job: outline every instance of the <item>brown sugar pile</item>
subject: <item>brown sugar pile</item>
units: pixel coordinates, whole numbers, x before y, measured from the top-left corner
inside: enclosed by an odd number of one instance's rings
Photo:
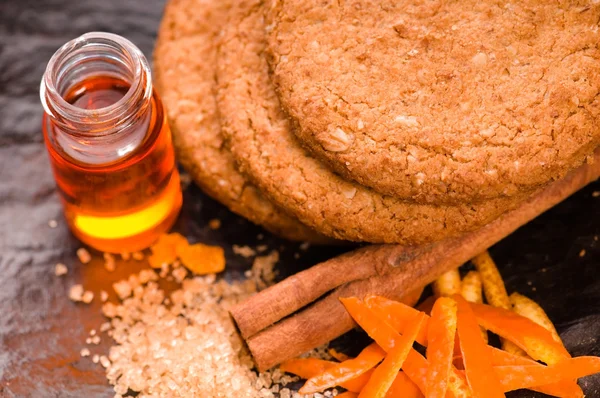
[[[87,347],[81,351],[81,355],[104,367],[109,383],[114,386],[115,398],[120,398],[134,392],[137,397],[204,397],[259,398],[276,397],[289,398],[312,397],[314,395],[301,395],[289,388],[289,383],[296,381],[296,377],[284,374],[278,369],[259,374],[253,370],[253,363],[229,316],[228,308],[274,282],[275,273],[273,269],[279,258],[277,251],[255,259],[249,279],[231,283],[217,278],[215,274],[183,278],[180,288],[169,294],[159,287],[160,277],[153,269],[145,269],[113,285],[120,303],[105,302],[101,311],[111,320],[99,328],[100,332],[107,332],[115,342],[107,355],[92,355]],[[307,355],[329,358],[326,349],[320,348]],[[337,390],[332,390],[323,395],[317,393],[314,397],[332,397],[337,395]],[[172,275],[183,267],[173,267]],[[94,329],[92,338],[100,339]]]

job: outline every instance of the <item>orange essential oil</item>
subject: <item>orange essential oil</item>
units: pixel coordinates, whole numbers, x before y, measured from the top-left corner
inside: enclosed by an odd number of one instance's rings
[[[41,84],[41,98],[44,106],[43,131],[47,149],[68,224],[73,232],[80,240],[101,251],[117,253],[137,251],[147,247],[172,226],[181,208],[182,196],[171,137],[163,106],[152,86],[151,75],[146,58],[131,42],[119,36],[105,33],[89,33],[64,45],[50,60]]]

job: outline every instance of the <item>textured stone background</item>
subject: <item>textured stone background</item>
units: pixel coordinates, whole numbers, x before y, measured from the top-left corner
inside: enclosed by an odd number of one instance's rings
[[[79,246],[65,226],[45,152],[40,128],[42,109],[38,98],[39,83],[47,61],[59,46],[82,33],[95,30],[108,31],[127,36],[150,57],[163,5],[163,0],[0,0],[0,397],[111,397],[112,389],[106,384],[102,368],[78,356],[90,329],[97,328],[103,321],[97,299],[91,306],[76,305],[66,298],[69,286],[79,282],[97,293],[130,272],[143,267],[142,263],[119,264],[118,272],[106,274],[98,257],[88,266],[78,266],[74,253]],[[600,183],[595,183],[493,248],[492,253],[502,268],[509,290],[517,290],[539,301],[556,323],[567,346],[573,355],[600,355],[600,279],[597,268],[600,258],[600,243],[593,238],[600,233],[600,198],[594,198],[591,192],[600,190]],[[254,245],[261,230],[234,216],[217,203],[207,198],[194,186],[185,191],[184,210],[175,228],[193,240],[224,245],[228,255],[228,277],[236,278],[250,265],[248,261],[232,254],[231,244]],[[312,248],[303,253],[296,244],[289,244],[265,234],[264,240],[270,247],[283,250],[280,265],[282,276],[326,258],[341,249]],[[600,376],[584,379],[581,383],[589,397],[600,397]],[[361,336],[354,333],[340,339],[338,344],[351,351],[358,349]],[[71,269],[67,277],[57,278],[53,273],[55,262],[64,262]],[[223,228],[216,232],[207,230],[207,221],[214,217],[223,219]],[[111,343],[106,337],[92,352],[106,352]],[[52,230],[48,225],[50,219],[58,219],[58,227]],[[516,393],[512,396],[529,397],[531,393]],[[587,254],[582,259],[578,255],[583,248]],[[294,253],[301,253],[300,259],[294,259]]]

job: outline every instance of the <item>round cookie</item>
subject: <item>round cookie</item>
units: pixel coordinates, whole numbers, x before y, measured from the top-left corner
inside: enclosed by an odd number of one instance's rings
[[[271,0],[266,11],[270,61],[282,106],[299,125],[296,133],[302,143],[339,173],[384,193],[425,203],[464,203],[502,196],[519,196],[558,178],[586,160],[600,143],[600,2],[587,0],[557,1],[541,0],[506,1],[476,0],[352,0],[341,2],[314,0]]]
[[[490,200],[477,205],[439,206],[415,204],[379,194],[361,185],[342,179],[306,153],[296,141],[288,120],[282,112],[268,73],[268,65],[263,53],[266,45],[261,0],[239,2],[232,10],[220,49],[218,61],[218,101],[224,134],[229,140],[230,148],[242,172],[248,175],[272,201],[296,216],[303,222],[321,232],[338,238],[359,241],[416,244],[444,239],[476,228],[494,219],[507,210],[516,206],[518,201],[503,199]]]
[[[216,104],[215,93],[216,44],[219,32],[226,19],[226,15],[234,0],[170,0],[166,6],[154,55],[155,82],[167,111],[179,160],[195,181],[207,194],[226,205],[229,209],[274,233],[292,240],[324,242],[328,240],[286,214],[264,198],[258,189],[244,179],[235,168],[232,156],[223,142]]]

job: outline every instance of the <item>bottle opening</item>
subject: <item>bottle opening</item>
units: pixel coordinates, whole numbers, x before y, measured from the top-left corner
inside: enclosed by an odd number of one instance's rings
[[[67,43],[56,52],[49,62],[42,80],[40,90],[41,101],[47,114],[60,126],[76,135],[96,134],[110,134],[129,124],[149,104],[152,93],[152,86],[150,70],[147,60],[138,48],[128,40],[120,36],[108,33],[92,32],[84,35]]]

